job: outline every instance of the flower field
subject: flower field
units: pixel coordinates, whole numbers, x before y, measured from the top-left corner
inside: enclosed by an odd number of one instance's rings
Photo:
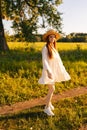
[[[24,43],[20,42],[22,43],[8,43],[10,50],[7,52],[0,52],[0,106],[13,104],[17,102],[28,100],[41,97],[44,97],[47,93],[48,88],[46,86],[38,84],[38,80],[41,75],[42,67],[41,50],[44,45],[44,43]],[[0,129],[7,130],[60,130],[79,130],[79,128],[83,126],[81,125],[86,125],[87,121],[87,95],[81,95],[83,96],[73,98],[71,99],[66,99],[58,102],[54,104],[55,108],[55,116],[53,117],[47,117],[43,112],[43,106],[39,106],[22,112],[15,115],[5,116],[0,116]],[[55,84],[56,87],[55,94],[61,93],[66,90],[78,87],[87,87],[87,44],[85,43],[57,43],[57,49],[60,55],[64,65],[66,69],[69,73],[71,77],[71,80],[66,82],[58,83]]]

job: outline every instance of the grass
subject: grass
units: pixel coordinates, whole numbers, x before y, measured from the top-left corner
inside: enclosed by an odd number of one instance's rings
[[[54,117],[50,117],[46,116],[47,115],[43,113],[43,106],[41,107],[37,107],[27,110],[15,115],[4,116],[0,118],[0,127],[1,129],[12,130],[43,130],[47,129],[45,130],[78,130],[83,124],[86,125],[87,121],[87,103],[86,98],[87,100],[87,95],[84,96],[76,97],[72,99],[67,99],[60,101],[55,104],[54,103],[55,109],[54,111],[55,115]]]
[[[44,43],[8,43],[10,50],[11,51],[5,52],[1,52],[0,55],[0,105],[2,106],[6,104],[8,105],[21,101],[30,100],[31,98],[44,97],[47,93],[47,87],[43,85],[39,85],[38,83],[38,79],[40,78],[42,70],[41,52],[42,46],[43,48]],[[45,130],[43,129],[52,130],[78,130],[82,125],[87,123],[87,104],[86,99],[87,101],[87,95],[82,95],[84,96],[73,98],[75,99],[66,99],[62,101],[60,101],[55,104],[54,103],[55,109],[55,114],[56,116],[51,118],[46,116],[43,112],[43,106],[41,107],[36,107],[20,113],[16,115],[4,116],[6,117],[2,116],[0,118],[0,129],[13,130],[13,129],[18,130]],[[71,77],[71,81],[64,82],[60,83],[56,83],[56,89],[55,93],[60,93],[69,89],[77,87],[83,87],[87,86],[87,70],[86,72],[87,66],[87,44],[85,43],[57,43],[57,48],[62,59],[64,65],[69,73]]]
[[[4,52],[0,54],[0,95],[1,99],[0,100],[0,104],[11,104],[20,101],[28,100],[32,98],[40,97],[41,96],[45,96],[47,92],[47,88],[42,85],[39,85],[38,83],[38,79],[40,78],[42,70],[41,50],[44,44],[45,43],[9,43],[10,51],[4,53]],[[59,83],[56,84],[56,89],[55,93],[57,93],[67,90],[65,89],[69,89],[80,86],[82,87],[87,85],[87,70],[86,72],[87,64],[87,45],[85,44],[81,45],[80,43],[78,48],[77,46],[78,44],[70,44],[62,43],[58,43],[57,46],[59,52],[61,57],[64,64],[71,77],[71,81]],[[71,48],[72,46],[72,50]]]

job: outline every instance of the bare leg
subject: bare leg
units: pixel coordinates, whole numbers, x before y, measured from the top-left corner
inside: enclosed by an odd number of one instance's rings
[[[50,105],[53,94],[54,90],[55,92],[55,88],[54,84],[49,84],[48,86],[49,88],[48,93],[46,97],[46,107],[49,107]]]
[[[46,97],[46,105],[44,111],[47,115],[52,116],[54,116],[54,113],[52,112],[53,108],[52,110],[53,107],[51,103],[51,98],[52,100],[53,93],[55,89],[55,88],[54,84],[49,84],[48,87],[49,88],[48,93]]]

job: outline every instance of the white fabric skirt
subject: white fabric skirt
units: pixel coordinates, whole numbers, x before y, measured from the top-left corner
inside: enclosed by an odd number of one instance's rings
[[[69,74],[66,70],[64,66],[60,57],[59,53],[55,50],[54,56],[55,57],[50,60],[49,61],[48,63],[51,71],[52,77],[52,78],[51,80],[48,76],[47,70],[44,68],[43,68],[41,77],[40,78],[38,82],[40,84],[55,84],[53,83],[58,82],[67,81],[71,79],[71,78]]]

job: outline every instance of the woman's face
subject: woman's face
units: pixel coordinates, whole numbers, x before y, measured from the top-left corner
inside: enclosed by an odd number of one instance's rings
[[[54,43],[55,39],[55,35],[49,35],[48,39],[49,37],[49,42],[52,43]]]

